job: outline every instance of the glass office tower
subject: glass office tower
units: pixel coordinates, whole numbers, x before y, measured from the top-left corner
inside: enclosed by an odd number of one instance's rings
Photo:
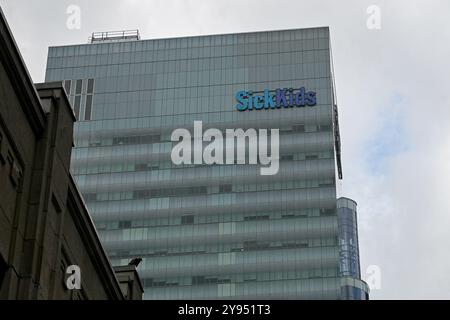
[[[368,299],[368,287],[360,278],[359,255],[348,251],[349,232],[357,230],[340,225],[350,220],[356,224],[356,203],[340,200],[342,220],[337,218],[336,179],[342,178],[337,107],[335,100],[328,28],[316,28],[151,40],[140,40],[138,34],[93,34],[89,44],[55,47],[49,49],[46,81],[63,80],[77,119],[72,164],[72,170],[113,264],[122,264],[137,256],[144,258],[138,270],[143,280],[146,299]],[[195,121],[203,121],[203,128],[280,129],[280,169],[276,175],[260,176],[260,165],[174,165],[171,160],[173,130],[180,128],[192,129]],[[316,104],[312,106],[295,106],[249,111],[237,111],[236,93],[243,90],[262,93],[267,89],[274,93],[281,88],[305,89],[316,93]],[[355,216],[344,218],[346,205]],[[357,263],[352,265],[351,257],[357,257]]]

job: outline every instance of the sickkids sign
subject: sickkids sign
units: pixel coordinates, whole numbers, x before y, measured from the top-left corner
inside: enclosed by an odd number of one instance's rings
[[[308,91],[303,87],[296,90],[291,88],[287,89],[280,89],[272,90],[266,89],[262,92],[242,91],[237,92],[235,96],[237,102],[236,108],[238,111],[272,109],[288,108],[295,107],[315,106],[317,103],[316,92],[312,91]]]

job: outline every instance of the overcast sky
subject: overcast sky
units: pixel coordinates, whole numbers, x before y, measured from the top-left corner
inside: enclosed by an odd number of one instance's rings
[[[330,26],[334,58],[343,150],[344,181],[339,185],[339,194],[355,199],[359,205],[359,231],[363,278],[369,280],[368,266],[378,266],[381,272],[381,288],[372,290],[371,299],[450,299],[450,88],[450,9],[450,1],[400,0],[381,1],[261,0],[250,1],[240,0],[177,0],[98,0],[94,1],[60,0],[0,0],[1,4],[34,82],[43,82],[48,46],[85,43],[92,32],[131,29],[139,29],[143,39],[180,36],[322,26]],[[81,29],[69,30],[65,24],[69,16],[66,11],[71,3],[81,8]],[[368,29],[367,21],[373,15],[366,13],[369,5],[376,5],[381,12],[380,29]],[[377,26],[377,20],[370,19],[370,26]]]

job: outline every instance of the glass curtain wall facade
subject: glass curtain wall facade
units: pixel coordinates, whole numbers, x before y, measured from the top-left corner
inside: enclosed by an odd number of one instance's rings
[[[151,40],[105,42],[49,48],[46,81],[63,80],[77,119],[72,164],[72,171],[114,265],[120,265],[137,255],[144,259],[138,270],[144,283],[146,299],[345,299],[350,298],[343,289],[336,197],[336,122],[330,49],[329,31],[327,27],[305,29]],[[193,129],[194,121],[203,121],[203,128],[280,129],[280,171],[274,176],[261,176],[259,165],[174,165],[169,157],[175,142],[171,142],[172,131],[179,128]],[[243,90],[259,91],[302,87],[317,93],[317,104],[313,107],[300,107],[240,112],[236,108],[236,92]],[[353,285],[367,290],[365,283],[350,275]]]

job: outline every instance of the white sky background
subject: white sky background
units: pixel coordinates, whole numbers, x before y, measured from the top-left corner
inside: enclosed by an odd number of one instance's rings
[[[85,1],[69,0],[0,0],[1,5],[34,81],[43,82],[48,46],[85,43],[92,32],[131,29],[139,29],[144,39],[194,35],[253,31],[321,26],[330,26],[336,77],[343,151],[344,180],[340,186],[340,194],[355,199],[359,205],[359,231],[363,278],[367,279],[367,266],[378,265],[381,271],[381,289],[371,291],[371,299],[450,299],[450,91],[447,87],[450,83],[450,1],[413,0],[370,0],[339,1],[263,0],[248,1],[242,0],[177,0],[108,0]],[[66,9],[71,3],[81,7],[81,30],[68,30]],[[366,27],[368,5],[377,5],[381,10],[381,30],[371,30]]]

